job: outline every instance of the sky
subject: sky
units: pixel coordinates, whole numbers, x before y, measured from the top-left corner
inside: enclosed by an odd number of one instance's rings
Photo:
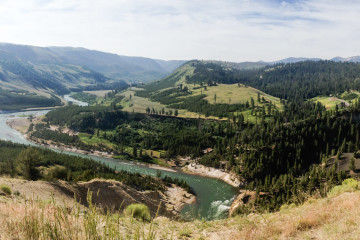
[[[360,0],[210,0],[0,0],[0,42],[41,46],[63,46],[82,47],[130,56],[140,56],[167,60],[174,59],[188,60],[193,59],[219,60],[236,62],[251,61],[272,61],[290,57],[317,57],[328,59],[338,56],[347,57],[360,55]]]

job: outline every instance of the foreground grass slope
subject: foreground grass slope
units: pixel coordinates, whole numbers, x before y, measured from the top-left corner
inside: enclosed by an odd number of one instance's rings
[[[61,206],[54,203],[47,203],[39,201],[20,201],[18,196],[6,194],[0,189],[0,227],[0,239],[129,239],[357,239],[360,234],[360,229],[357,224],[360,220],[360,192],[358,188],[359,183],[353,179],[344,181],[343,186],[337,186],[331,190],[326,198],[318,199],[316,197],[310,198],[303,204],[299,206],[283,206],[279,212],[264,214],[252,214],[230,218],[225,220],[184,222],[174,221],[160,216],[149,222],[138,221],[125,214],[103,214],[91,203],[87,211],[83,211],[77,206]]]

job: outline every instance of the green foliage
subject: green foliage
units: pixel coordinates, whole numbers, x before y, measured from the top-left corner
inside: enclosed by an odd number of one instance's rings
[[[19,172],[23,175],[25,179],[30,180],[36,180],[40,177],[40,173],[37,167],[38,163],[41,161],[41,156],[40,152],[36,148],[30,147],[21,151],[19,155],[18,156],[18,164]]]
[[[355,169],[355,159],[353,156],[350,160],[349,165],[349,169],[354,171]]]
[[[51,180],[63,179],[67,179],[67,177],[69,173],[65,166],[60,166],[56,165],[58,166],[52,166],[48,169],[47,170],[47,175],[45,177],[46,179]]]
[[[192,230],[189,228],[185,228],[183,229],[179,232],[179,236],[182,238],[187,237],[185,238],[190,238],[192,233]]]
[[[125,214],[132,217],[142,221],[145,221],[150,222],[151,220],[150,211],[148,207],[144,204],[132,204],[128,206],[127,206],[123,213]]]
[[[359,182],[357,180],[350,178],[345,180],[344,180],[341,185],[336,186],[331,189],[328,194],[329,197],[334,197],[339,195],[345,192],[352,192],[358,190],[359,186]]]
[[[10,187],[6,185],[0,185],[0,188],[5,194],[10,195],[12,194],[12,191]]]
[[[72,93],[70,96],[75,99],[83,102],[87,102],[90,105],[92,105],[96,103],[96,97],[97,99],[96,95],[91,94],[83,92],[79,92],[75,93]]]
[[[155,115],[137,114],[128,113],[104,107],[87,107],[69,106],[49,112],[46,116],[46,120],[51,124],[66,125],[75,130],[82,132],[88,132],[91,136],[97,134],[99,128],[103,132],[102,136],[96,137],[102,139],[115,145],[112,149],[106,149],[115,152],[118,154],[128,154],[141,160],[147,161],[150,156],[144,155],[140,157],[134,149],[152,149],[167,150],[166,156],[193,154],[196,156],[200,154],[200,148],[204,148],[215,141],[211,136],[211,132],[215,133],[215,129],[212,123],[200,122],[204,131],[198,130],[199,121],[192,119],[185,119]],[[63,136],[63,134],[53,132],[51,135],[49,130],[40,130],[32,134],[41,138],[54,140],[62,142],[66,144],[73,144],[80,148],[96,148],[96,145],[87,146],[80,142],[77,136]],[[124,146],[130,147],[133,151],[124,153]]]
[[[54,96],[50,98],[34,95],[27,92],[21,93],[23,92],[19,92],[13,91],[11,92],[3,90],[0,87],[0,109],[3,110],[15,110],[28,108],[43,107],[52,107],[61,105],[61,101],[58,97]]]
[[[155,190],[164,191],[166,185],[173,183],[181,185],[190,189],[186,183],[170,178],[159,179],[137,173],[132,173],[125,171],[117,171],[105,165],[90,159],[86,158],[57,153],[53,151],[40,148],[31,147],[0,140],[0,175],[5,174],[13,176],[20,176],[30,180],[41,179],[50,180],[54,180],[58,179],[75,182],[82,181],[88,181],[95,178],[112,179],[119,181],[138,190]],[[41,167],[48,169],[44,173],[40,172]]]
[[[207,84],[220,83],[228,84],[235,83],[240,83],[251,86],[269,94],[284,99],[308,99],[319,95],[340,94],[351,89],[358,90],[360,87],[360,83],[357,79],[360,73],[360,64],[356,63],[339,63],[331,61],[307,61],[295,63],[270,65],[263,68],[250,70],[239,70],[232,68],[222,66],[218,64],[198,61],[194,63],[195,69],[193,75],[187,78],[187,83],[203,83]]]
[[[358,95],[355,93],[351,92],[349,93],[347,92],[341,95],[341,99],[348,100],[352,100],[358,98]]]
[[[240,112],[247,110],[246,103],[240,104],[222,104],[218,103],[214,104],[210,104],[208,101],[203,99],[206,95],[197,95],[199,96],[195,96],[184,98],[182,102],[169,105],[169,107],[177,109],[185,109],[189,111],[203,114],[206,116],[215,116],[221,118],[230,116],[229,115],[229,113]],[[160,101],[161,103],[165,104],[167,104],[161,101]]]
[[[67,145],[74,144],[81,144],[79,140],[79,137],[75,135],[76,136],[71,136],[67,134],[56,131],[51,131],[53,130],[48,129],[42,124],[36,124],[35,127],[36,131],[32,132],[31,132],[30,136],[33,137],[42,139],[47,140],[54,140],[54,141],[63,143]]]

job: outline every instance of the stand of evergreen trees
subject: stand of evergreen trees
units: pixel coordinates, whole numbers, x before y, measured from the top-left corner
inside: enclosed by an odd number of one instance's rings
[[[88,181],[95,178],[114,179],[134,188],[141,191],[150,190],[155,190],[164,191],[166,185],[175,184],[184,188],[191,192],[192,190],[186,182],[166,176],[162,178],[156,178],[136,173],[132,173],[125,171],[118,171],[106,165],[87,158],[80,157],[57,153],[51,150],[33,147],[0,140],[0,175],[6,175],[14,177],[21,177],[30,180],[36,180],[40,179],[53,181],[59,179],[72,182],[84,181]]]

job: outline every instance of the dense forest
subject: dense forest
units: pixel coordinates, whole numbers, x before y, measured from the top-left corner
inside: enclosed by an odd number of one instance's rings
[[[118,153],[123,154],[123,147],[129,147],[139,149],[139,156],[142,149],[159,150],[166,150],[166,156],[170,156],[192,154],[198,157],[201,149],[213,144],[214,140],[210,132],[206,134],[198,130],[199,124],[203,124],[202,120],[192,119],[186,119],[161,115],[151,114],[129,113],[109,107],[95,106],[89,107],[69,106],[47,113],[45,120],[50,124],[54,124],[62,126],[67,126],[77,131],[90,134],[114,144],[113,148],[108,150]],[[35,137],[50,139],[55,139],[66,144],[77,143],[80,148],[85,147],[79,140],[77,136],[67,137],[60,133],[56,133],[52,131],[57,137],[51,137],[49,131],[51,131],[38,124],[35,132],[31,134]],[[209,122],[206,126],[214,130],[215,123]],[[89,148],[96,146],[87,146]],[[149,157],[144,155],[143,158]],[[138,155],[137,153],[132,155]]]
[[[149,98],[153,101],[162,103],[170,108],[177,109],[185,109],[189,111],[203,114],[207,116],[228,117],[230,113],[240,112],[253,109],[250,103],[216,104],[210,104],[203,98],[207,96],[206,89],[209,86],[215,86],[218,84],[240,84],[253,87],[266,93],[284,100],[292,101],[301,101],[322,95],[325,96],[336,96],[351,90],[360,90],[360,63],[348,63],[328,61],[308,61],[285,64],[276,64],[256,69],[246,70],[241,70],[217,63],[198,61],[191,61],[186,64],[193,69],[193,73],[185,72],[175,72],[162,80],[140,87],[144,89],[136,92],[137,96]],[[177,83],[184,75],[187,83],[196,86],[190,89],[189,85],[185,86]],[[202,95],[192,96],[192,90],[199,88],[203,89]],[[266,103],[266,108],[269,105],[274,108],[276,107],[270,103]]]
[[[194,75],[185,77],[188,83],[207,84],[222,83],[227,84],[236,83],[240,83],[251,86],[273,96],[288,100],[301,99],[309,99],[321,95],[340,94],[351,89],[356,90],[360,89],[360,63],[324,61],[307,61],[294,63],[270,65],[263,68],[251,70],[240,70],[226,67],[213,63],[195,61],[191,63],[195,68]]]
[[[32,147],[0,140],[0,175],[6,175],[14,177],[22,177],[29,180],[37,180],[41,179],[51,181],[59,179],[72,182],[83,181],[88,181],[95,178],[112,179],[120,181],[129,186],[141,191],[148,190],[155,190],[164,191],[166,186],[174,183],[190,191],[190,187],[183,181],[166,176],[159,178],[154,178],[149,176],[117,170],[88,158],[86,158],[57,153],[51,150]]]

